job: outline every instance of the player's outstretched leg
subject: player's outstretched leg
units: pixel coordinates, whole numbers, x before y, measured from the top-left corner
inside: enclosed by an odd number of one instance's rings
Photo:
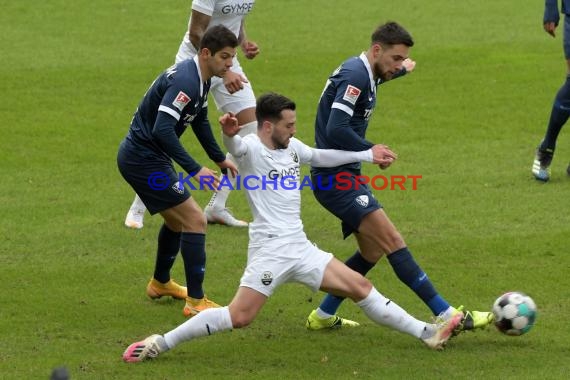
[[[447,342],[453,335],[454,330],[458,327],[463,317],[463,313],[459,312],[449,319],[437,321],[436,324],[429,324],[416,319],[394,302],[386,298],[373,287],[367,297],[356,303],[372,321],[418,338],[431,349],[441,350]]]
[[[128,346],[122,357],[125,362],[133,363],[155,358],[183,342],[197,338],[211,335],[218,332],[233,329],[232,319],[228,306],[219,308],[204,310],[195,317],[190,319],[163,335],[151,335],[142,341],[136,342]]]

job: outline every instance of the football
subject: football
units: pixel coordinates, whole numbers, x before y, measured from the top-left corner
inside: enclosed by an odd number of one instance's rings
[[[507,335],[514,336],[522,335],[528,332],[534,325],[537,313],[536,305],[532,298],[522,292],[515,291],[508,292],[500,296],[495,302],[493,306],[493,312],[495,320],[495,325],[499,331]]]

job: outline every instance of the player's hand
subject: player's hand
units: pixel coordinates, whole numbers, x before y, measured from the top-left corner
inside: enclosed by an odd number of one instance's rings
[[[222,128],[223,134],[229,137],[235,136],[243,127],[238,125],[238,120],[233,113],[226,113],[219,117],[219,122]]]
[[[377,144],[371,148],[373,155],[373,163],[378,164],[381,169],[383,170],[387,168],[397,159],[397,155],[387,146],[382,144]]]
[[[416,62],[409,58],[406,58],[403,62],[402,64],[403,66],[406,70],[409,73],[413,71],[416,65]]]
[[[221,169],[227,169],[232,173],[233,177],[236,177],[238,173],[238,171],[237,167],[233,161],[227,159],[223,161],[216,163]]]
[[[556,26],[555,22],[547,22],[543,24],[544,30],[553,37],[555,37],[555,34]]]
[[[223,78],[224,85],[230,94],[232,94],[242,89],[243,89],[243,84],[248,82],[247,78],[239,73],[235,73],[229,70]]]
[[[258,46],[255,42],[251,41],[244,41],[241,45],[242,50],[244,54],[247,59],[252,59],[256,57],[259,53],[260,51]]]
[[[217,192],[220,183],[220,179],[217,174],[217,172],[206,167],[202,167],[192,178],[199,183],[203,190],[207,190],[210,189]]]

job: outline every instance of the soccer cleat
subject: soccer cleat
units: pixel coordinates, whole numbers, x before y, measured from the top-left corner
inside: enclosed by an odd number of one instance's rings
[[[456,309],[454,309],[453,316],[459,313],[463,313],[463,318],[458,326],[453,333],[457,334],[464,331],[472,331],[476,329],[483,329],[485,328],[494,322],[494,316],[492,312],[468,311],[464,310],[464,306],[461,306]]]
[[[211,206],[206,206],[204,210],[208,223],[215,224],[219,224],[228,226],[233,227],[248,227],[248,223],[242,220],[236,219],[227,208],[220,209],[216,209]]]
[[[187,288],[178,284],[174,280],[170,280],[164,284],[153,278],[149,282],[146,289],[147,296],[152,299],[160,298],[164,296],[170,296],[176,299],[185,299],[187,296]]]
[[[131,363],[136,362],[140,362],[149,359],[155,358],[162,352],[166,351],[167,347],[166,343],[161,335],[156,334],[148,337],[142,341],[133,343],[134,344],[129,345],[123,354],[123,361]]]
[[[201,299],[197,299],[189,297],[186,298],[186,304],[183,310],[184,316],[190,318],[207,309],[212,308],[217,308],[221,307],[221,306],[210,300],[205,296]]]
[[[144,209],[131,208],[128,212],[124,223],[126,227],[134,229],[141,229],[143,228],[143,224],[144,216],[146,210]]]
[[[537,148],[535,157],[532,168],[532,173],[536,179],[541,181],[546,182],[550,179],[550,165],[552,161],[554,151],[551,149],[544,150],[544,151]]]
[[[317,315],[317,310],[313,310],[308,317],[306,321],[306,328],[310,330],[333,329],[337,329],[347,327],[357,327],[361,325],[357,322],[339,317],[335,315],[328,318],[322,318]]]
[[[423,343],[432,349],[437,350],[443,350],[446,343],[452,337],[454,332],[461,323],[463,316],[463,312],[459,311],[450,317],[448,320],[444,320],[440,317],[438,317],[436,325],[437,329],[435,333],[431,338],[421,339]]]
[[[566,170],[567,173],[570,177],[570,164],[569,164]]]

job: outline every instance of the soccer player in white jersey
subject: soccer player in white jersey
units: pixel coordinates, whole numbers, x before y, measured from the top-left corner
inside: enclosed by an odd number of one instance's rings
[[[245,58],[254,59],[259,53],[259,47],[255,42],[248,40],[245,29],[244,17],[253,10],[254,0],[193,0],[191,13],[187,29],[176,56],[176,63],[195,56],[202,37],[206,30],[216,25],[223,25],[235,33]],[[252,88],[236,56],[230,72],[223,78],[212,77],[211,93],[218,109],[225,113],[230,112],[236,115],[239,122],[243,127],[239,134],[243,136],[256,131],[255,106],[255,96]],[[226,203],[232,186],[227,185],[215,192],[204,210],[209,223],[216,223],[236,227],[247,227],[248,223],[242,220],[236,219],[226,207]],[[146,208],[140,197],[136,196],[126,216],[125,225],[131,228],[139,229],[143,227],[144,217]],[[232,173],[227,173],[228,177],[233,181]]]
[[[136,362],[155,357],[173,348],[181,342],[208,335],[221,331],[244,327],[250,324],[279,285],[289,282],[303,283],[314,290],[319,289],[351,298],[372,321],[420,339],[431,349],[442,349],[463,316],[459,314],[447,321],[435,325],[415,319],[395,303],[381,295],[366,278],[349,268],[330,253],[320,250],[307,239],[300,216],[300,164],[328,165],[332,166],[352,162],[371,162],[377,164],[385,164],[394,159],[393,153],[384,145],[376,145],[367,150],[358,152],[313,149],[293,137],[296,131],[295,103],[282,95],[270,93],[259,97],[256,110],[258,126],[257,134],[251,134],[241,138],[238,134],[240,127],[236,118],[231,114],[225,114],[220,119],[224,135],[224,143],[231,154],[235,157],[242,176],[249,178],[244,184],[254,219],[249,228],[250,241],[248,251],[248,261],[237,292],[228,307],[204,309],[198,315],[163,335],[156,334],[130,345],[123,354],[123,359],[128,362]]]

